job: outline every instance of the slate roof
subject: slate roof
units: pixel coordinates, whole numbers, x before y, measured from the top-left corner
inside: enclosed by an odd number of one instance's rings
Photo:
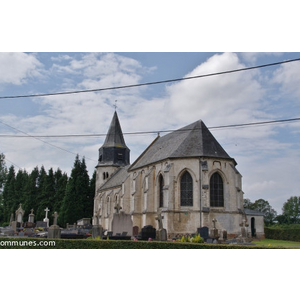
[[[208,129],[202,120],[200,120],[166,135],[165,136],[156,138],[153,142],[133,164],[131,165],[130,170],[136,169],[150,164],[170,158],[180,158],[203,157],[212,157],[217,158],[232,159],[217,141]]]
[[[128,171],[129,165],[127,166],[118,168],[117,170],[107,182],[103,184],[100,188],[100,190],[104,190],[109,189],[116,187],[123,185],[122,184],[126,179],[129,174]]]
[[[127,148],[123,135],[120,123],[116,112],[115,110],[113,117],[104,143],[102,147],[116,147]]]
[[[255,215],[259,216],[260,215],[264,216],[264,213],[256,210],[246,209],[244,209],[245,214],[248,215]]]

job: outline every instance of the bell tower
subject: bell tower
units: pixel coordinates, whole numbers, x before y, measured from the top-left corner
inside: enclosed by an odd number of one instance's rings
[[[96,190],[105,183],[118,168],[122,166],[126,166],[130,164],[130,149],[126,146],[122,131],[118,117],[117,112],[115,111],[105,140],[103,145],[99,148],[99,152],[98,163],[96,167],[97,176],[96,183]]]

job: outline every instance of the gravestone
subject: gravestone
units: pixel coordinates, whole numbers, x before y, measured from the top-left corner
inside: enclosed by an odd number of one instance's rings
[[[37,221],[36,223],[36,227],[47,228],[48,226],[48,224],[46,222],[42,221]]]
[[[197,231],[199,235],[200,233],[200,235],[204,240],[205,242],[209,237],[209,228],[205,226],[205,227],[198,228]]]
[[[61,238],[61,230],[59,226],[57,224],[58,213],[56,212],[55,211],[53,215],[52,215],[54,218],[53,225],[50,226],[48,230],[48,238],[53,238],[51,239],[57,238]]]
[[[34,228],[35,227],[35,223],[29,222],[25,222],[24,224],[24,228]]]
[[[162,221],[164,217],[164,216],[161,215],[161,211],[156,218],[156,219],[158,222],[159,229],[157,231],[157,239],[160,241],[166,241],[167,239],[167,230],[163,228],[163,224]]]
[[[25,212],[22,208],[22,204],[20,202],[19,208],[16,210],[15,215],[16,215],[15,220],[20,223],[23,223],[23,217]]]
[[[147,225],[143,227],[141,231],[141,239],[144,240],[148,240],[149,238],[154,239],[156,238],[156,230],[153,226],[149,225]]]
[[[10,226],[12,226],[12,222],[14,221],[14,215],[15,214],[11,213],[10,222]]]
[[[43,222],[44,222],[48,225],[46,226],[48,229],[49,225],[48,213],[50,210],[48,208],[48,207],[44,210],[46,213],[44,220],[43,218]]]
[[[122,211],[118,213],[114,213],[112,221],[112,229],[113,235],[116,235],[118,233],[127,232],[131,233],[132,231],[133,223],[130,214],[126,214]]]
[[[139,232],[139,227],[137,226],[133,226],[132,231],[132,235],[134,236],[138,236]]]
[[[28,221],[30,223],[34,223],[34,219],[35,215],[33,213],[33,209],[31,209],[31,213],[29,214]]]
[[[242,238],[247,238],[246,228],[245,227],[241,227],[241,234]]]
[[[94,224],[92,228],[92,238],[95,239],[96,237],[100,237],[101,238],[103,234],[103,228],[100,224],[99,226],[99,221],[101,210],[101,208],[99,208],[97,212],[96,214],[95,212],[94,219],[93,224],[94,222]]]
[[[213,229],[211,231],[211,236],[212,238],[217,240],[219,237],[218,229],[216,228],[216,224],[217,220],[215,218],[212,220],[213,224]]]
[[[101,225],[93,225],[92,230],[92,238],[95,239],[96,237],[100,237],[101,238],[103,234],[103,229]]]

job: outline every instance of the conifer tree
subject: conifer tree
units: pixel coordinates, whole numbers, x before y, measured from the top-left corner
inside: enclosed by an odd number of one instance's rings
[[[49,208],[52,213],[53,211],[54,204],[55,186],[55,180],[53,170],[51,167],[47,174],[43,166],[42,165],[38,178],[38,194],[36,199],[38,204],[36,215],[37,220],[42,220],[44,217],[44,210],[47,206]]]
[[[19,170],[17,173],[15,181],[15,202],[18,204],[22,203],[23,204],[22,206],[24,210],[24,204],[26,196],[26,189],[27,183],[29,176],[26,170],[19,169]],[[25,215],[29,214],[29,209],[27,210],[25,210]]]
[[[62,173],[62,171],[58,168],[54,175],[55,181],[55,187],[54,204],[53,211],[55,211],[59,212],[62,204],[63,199],[65,195],[67,182],[68,182],[68,177],[66,173]]]
[[[34,208],[34,214],[36,214],[38,206],[37,198],[38,192],[38,181],[39,171],[38,167],[35,167],[29,175],[28,178],[25,188],[24,197],[25,198],[24,209],[25,211],[29,211]]]
[[[89,189],[89,193],[86,205],[85,206],[85,216],[89,218],[92,218],[93,216],[93,211],[94,201],[95,193],[96,175],[96,171],[94,171],[94,172],[91,179],[90,180]]]
[[[7,171],[5,161],[5,155],[2,153],[0,153],[0,223],[1,225],[4,221],[4,210],[3,195],[2,195],[6,177],[7,175]]]
[[[59,221],[60,225],[64,225],[67,223],[71,224],[84,217],[85,217],[85,213],[84,209],[87,202],[88,197],[89,193],[89,179],[84,158],[81,163],[78,154],[75,159],[74,165],[69,179],[66,187],[66,191],[60,211],[59,216]]]
[[[16,181],[15,174],[15,170],[13,164],[9,169],[6,179],[5,185],[3,191],[3,200],[4,218],[4,222],[9,222],[11,214],[15,212],[17,208],[19,203],[16,202],[15,185],[15,179]]]

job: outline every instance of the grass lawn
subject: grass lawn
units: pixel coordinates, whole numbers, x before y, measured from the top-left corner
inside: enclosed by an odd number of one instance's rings
[[[252,242],[258,246],[260,246],[268,248],[268,247],[273,248],[278,247],[278,248],[297,249],[299,248],[300,250],[300,242],[289,241],[281,240],[263,239],[259,241],[254,241]]]

